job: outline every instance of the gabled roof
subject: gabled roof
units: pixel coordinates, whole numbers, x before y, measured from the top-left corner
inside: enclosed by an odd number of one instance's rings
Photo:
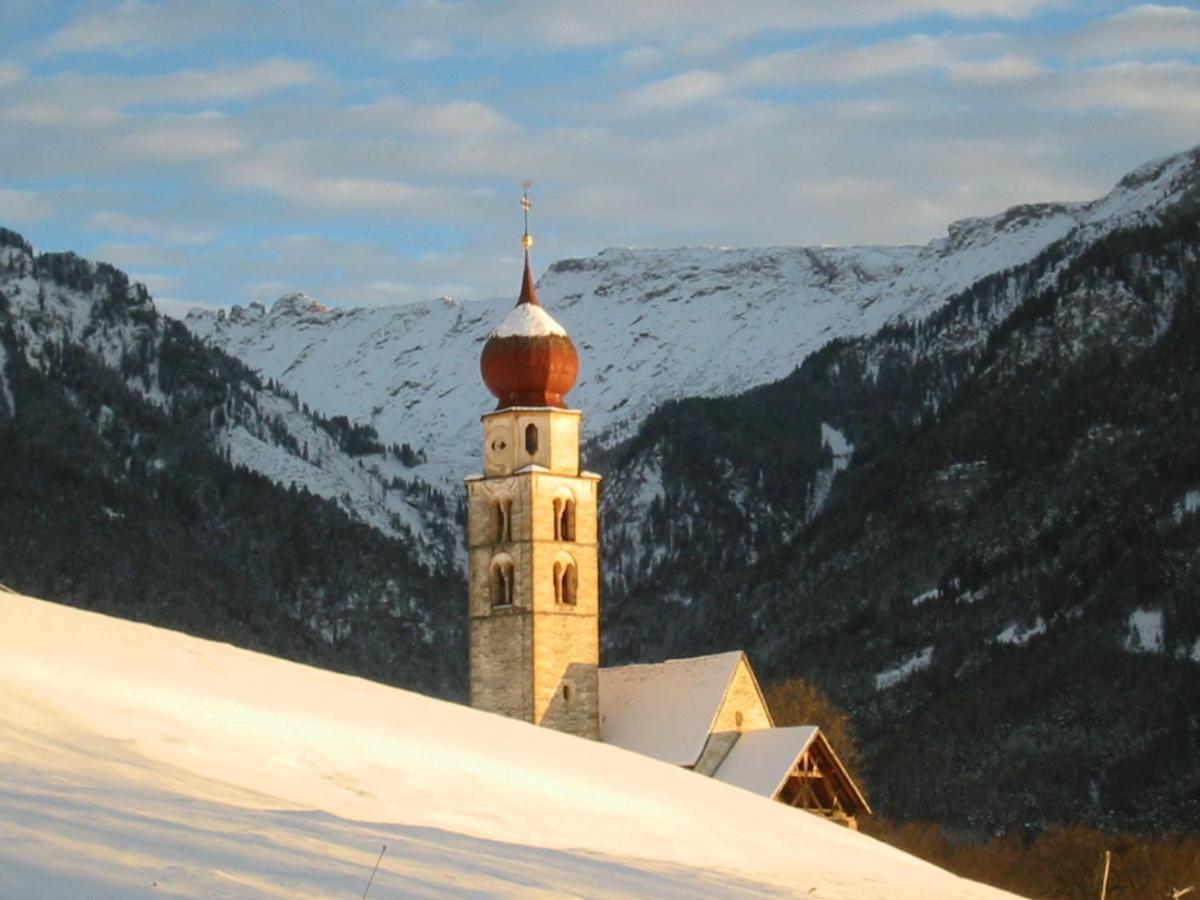
[[[681,766],[693,766],[699,758],[711,732],[722,703],[744,654],[739,650],[724,653],[648,664],[601,668],[599,672],[600,736],[601,741]]]
[[[723,760],[713,777],[719,780],[770,798],[774,797],[783,784],[796,761],[812,742],[818,732],[817,726],[800,726],[757,730],[743,733]]]
[[[828,767],[827,776],[837,787],[841,797],[856,805],[862,811],[870,815],[871,809],[864,796],[819,728],[814,725],[756,730],[742,733],[713,776],[718,780],[737,786],[769,798],[774,798],[784,785],[793,767],[805,751],[811,748],[818,751],[822,767]]]

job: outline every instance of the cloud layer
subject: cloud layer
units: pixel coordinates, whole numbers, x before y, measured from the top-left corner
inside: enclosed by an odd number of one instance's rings
[[[0,223],[26,232],[39,246],[99,254],[128,267],[173,304],[246,302],[299,288],[332,303],[392,303],[443,295],[472,297],[516,292],[519,182],[532,176],[540,263],[620,245],[924,242],[958,217],[995,212],[1015,203],[1096,196],[1133,164],[1200,142],[1200,12],[1189,7],[1033,0],[867,0],[851,4],[749,0],[734,8],[714,0],[623,0],[588,6],[542,0],[343,4],[226,0],[204,3],[127,0],[11,16],[9,50],[0,60]]]

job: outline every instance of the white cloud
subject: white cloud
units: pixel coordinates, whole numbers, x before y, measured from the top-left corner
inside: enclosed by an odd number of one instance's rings
[[[963,83],[994,84],[1021,82],[1036,78],[1045,74],[1047,70],[1035,60],[1025,56],[1005,55],[994,59],[959,61],[948,64],[948,74],[952,80]]]
[[[155,237],[168,243],[184,245],[208,243],[219,236],[219,231],[214,228],[189,224],[187,219],[164,220],[146,217],[113,210],[103,210],[95,213],[88,219],[88,224],[91,229],[101,232]]]
[[[1068,39],[1065,46],[1069,55],[1074,60],[1127,58],[1148,53],[1165,52],[1180,52],[1194,56],[1200,53],[1200,10],[1183,6],[1166,6],[1147,4],[1124,10],[1108,18],[1089,25]]]
[[[151,161],[159,163],[184,163],[192,161],[226,158],[245,148],[244,140],[224,123],[207,116],[195,117],[170,116],[161,118],[150,124],[142,125],[119,136],[114,142],[114,150],[133,159]]]
[[[27,69],[23,66],[16,63],[4,63],[0,62],[0,89],[6,88],[21,82],[27,77]]]
[[[895,40],[883,41],[863,46],[826,46],[779,52],[752,60],[740,69],[737,80],[742,83],[784,85],[798,83],[856,82],[871,79],[889,78],[944,66],[954,58],[942,39],[918,34]]]
[[[618,60],[619,64],[631,70],[644,70],[658,67],[668,61],[668,55],[659,47],[642,45],[640,46],[632,47],[622,52]]]
[[[46,197],[36,192],[0,188],[0,221],[19,224],[41,220],[50,216],[53,207]]]
[[[159,269],[163,267],[178,268],[185,266],[189,260],[189,255],[176,247],[164,247],[159,244],[123,242],[119,241],[103,243],[95,247],[91,254],[97,260],[107,262],[127,271]]]
[[[633,106],[641,109],[652,110],[690,105],[714,99],[723,93],[725,86],[724,76],[711,71],[693,70],[650,83],[631,92],[628,99]]]
[[[558,0],[513,0],[503,3],[474,1],[394,4],[370,0],[355,4],[352,16],[335,0],[309,0],[301,10],[282,0],[210,0],[204,3],[180,0],[151,3],[128,0],[107,8],[93,8],[75,17],[40,44],[44,55],[105,52],[128,54],[146,53],[221,35],[236,37],[248,31],[285,36],[295,42],[333,42],[348,47],[383,49],[401,58],[426,59],[447,56],[457,47],[494,52],[496,47],[595,47],[652,41],[697,52],[762,35],[795,34],[840,27],[869,27],[940,15],[961,19],[1024,19],[1043,9],[1061,5],[1061,0],[856,0],[852,3],[832,3],[827,0],[743,0],[733,8],[724,0],[609,0],[602,4],[563,3]]]
[[[89,95],[109,97],[111,104],[122,108],[151,104],[176,103],[195,105],[252,99],[270,95],[286,89],[310,85],[321,79],[321,69],[312,63],[276,58],[238,66],[221,66],[208,69],[184,69],[151,76],[122,77],[69,74],[53,79],[59,91],[85,89]]]
[[[247,14],[253,12],[243,4],[218,1],[208,3],[173,2],[152,4],[138,0],[124,0],[109,8],[95,8],[76,17],[44,40],[39,49],[45,55],[87,52],[142,52],[187,41],[225,30],[234,31],[240,18],[244,23]]]
[[[1169,117],[1189,117],[1194,140],[1195,135],[1196,115],[1200,113],[1200,64],[1176,61],[1158,63],[1123,62],[1071,72],[1061,77],[1045,97],[1048,103],[1068,109],[1152,110]]]

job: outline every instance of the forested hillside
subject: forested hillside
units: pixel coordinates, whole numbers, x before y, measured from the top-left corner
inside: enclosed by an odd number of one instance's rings
[[[669,404],[608,458],[606,658],[613,662],[746,647],[766,679],[803,674],[851,709],[863,738],[872,801],[888,814],[987,829],[1060,820],[1149,829],[1200,821],[1200,497],[1200,196],[1195,175],[1180,204],[1163,218],[1087,243],[1059,241],[1032,263],[983,280],[923,321],[889,327],[870,339],[836,341],[808,359],[787,379],[737,397]],[[853,448],[833,457],[840,438]]]
[[[205,346],[178,323],[157,315],[144,289],[116,270],[65,254],[36,255],[17,235],[2,231],[0,242],[0,581],[30,593],[444,695],[456,695],[463,680],[462,652],[446,652],[463,641],[458,614],[459,580],[453,567],[424,560],[418,543],[400,527],[394,537],[353,518],[335,502],[295,486],[285,487],[230,461],[229,434],[235,427],[299,457],[320,446],[329,466],[338,450],[335,426],[311,418],[305,431],[272,412],[292,404],[234,359]]]

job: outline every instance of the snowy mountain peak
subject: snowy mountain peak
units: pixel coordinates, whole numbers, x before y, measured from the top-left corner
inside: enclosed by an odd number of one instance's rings
[[[1150,216],[1178,201],[1195,181],[1196,153],[1191,151],[1164,161],[1091,203],[1054,203],[1018,206],[996,216],[955,222],[948,235],[921,246],[631,249],[611,247],[591,258],[560,260],[549,267],[538,285],[539,296],[579,347],[580,377],[571,398],[587,414],[587,438],[609,443],[628,437],[650,411],[671,398],[732,394],[788,375],[807,355],[835,338],[870,334],[889,322],[920,319],[986,276],[1027,263],[1052,244],[1070,237],[1077,245]],[[315,410],[372,425],[385,443],[404,442],[424,450],[429,460],[412,474],[452,491],[476,449],[479,416],[489,405],[478,375],[479,346],[510,307],[511,297],[469,302],[434,301],[389,308],[337,309],[321,315],[188,316],[188,327],[296,393]],[[289,300],[287,309],[304,308],[304,301]]]
[[[329,312],[329,308],[302,292],[296,292],[280,297],[271,307],[270,316],[275,317],[290,315],[304,315],[319,314]]]

